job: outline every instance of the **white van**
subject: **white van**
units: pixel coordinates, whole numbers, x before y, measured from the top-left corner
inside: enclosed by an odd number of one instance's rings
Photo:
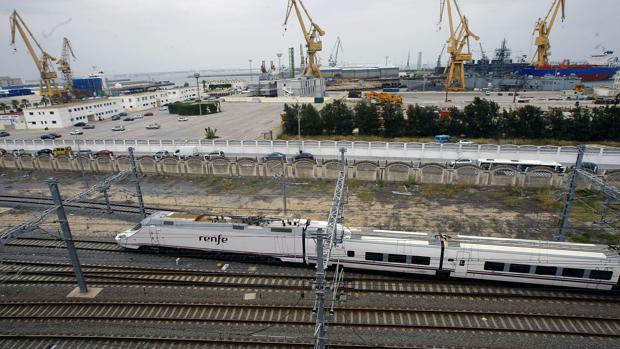
[[[198,156],[199,154],[197,147],[191,146],[186,146],[178,149],[174,152],[174,156],[178,158],[179,159],[183,160],[193,156]]]

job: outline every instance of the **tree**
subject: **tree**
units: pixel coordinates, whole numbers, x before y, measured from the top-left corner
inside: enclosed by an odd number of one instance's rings
[[[304,104],[301,108],[301,133],[304,135],[321,135],[323,132],[323,123],[320,114],[312,104]]]
[[[41,99],[40,104],[42,104],[46,107],[49,102],[50,104],[50,99],[46,96],[42,96]]]
[[[384,108],[383,112],[384,124],[384,136],[392,138],[400,136],[404,134],[405,122],[404,116],[403,112],[401,108],[393,104],[387,104]]]
[[[364,100],[357,103],[355,107],[355,112],[354,123],[357,128],[360,135],[378,135],[380,126],[378,112],[376,106]]]
[[[497,136],[497,130],[498,114],[500,109],[498,104],[492,101],[489,101],[476,97],[473,102],[464,108],[461,133],[473,138],[488,137],[493,137]]]
[[[11,100],[11,104],[13,111],[17,111],[19,107],[19,101],[17,100]]]
[[[544,138],[551,138],[561,140],[568,139],[568,124],[569,120],[566,119],[562,110],[555,108],[550,110],[545,114],[545,118],[546,128]]]
[[[32,104],[26,99],[22,99],[20,102],[20,107],[23,109],[28,107]]]
[[[6,110],[9,109],[8,105],[6,103],[2,102],[0,102],[0,109],[2,110],[3,114],[6,114]]]
[[[571,121],[568,127],[568,138],[572,140],[591,140],[591,114],[588,109],[582,109],[578,107],[572,110],[572,114]]]
[[[282,122],[284,130],[284,133],[293,135],[298,133],[298,121],[297,119],[300,111],[300,107],[298,104],[292,105],[284,104],[284,113],[282,117]]]
[[[407,117],[405,129],[405,134],[410,136],[425,137],[434,135],[438,133],[438,122],[439,116],[436,110],[431,107],[422,107],[416,104],[415,106],[409,105],[407,109]]]
[[[347,135],[352,133],[353,127],[353,113],[349,107],[341,100],[335,100],[335,101],[324,106],[320,113],[323,121],[323,127],[327,135]]]

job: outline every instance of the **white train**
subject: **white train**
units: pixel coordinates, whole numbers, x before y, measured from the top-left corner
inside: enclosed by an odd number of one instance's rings
[[[446,276],[546,285],[608,290],[619,284],[620,268],[620,252],[617,248],[600,245],[458,235],[442,241],[424,233],[400,231],[344,228],[344,242],[333,249],[331,263],[338,261],[346,268]],[[116,240],[121,246],[130,249],[163,249],[167,248],[237,255],[241,257],[267,257],[287,262],[312,263],[316,261],[314,234],[318,228],[325,228],[327,223],[304,220],[274,220],[239,218],[169,212],[158,212],[146,218],[133,228],[117,235]]]

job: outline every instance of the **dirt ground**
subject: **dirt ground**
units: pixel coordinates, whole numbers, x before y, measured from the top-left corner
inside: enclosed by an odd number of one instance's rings
[[[453,185],[417,185],[413,183],[395,183],[348,181],[348,202],[345,209],[345,225],[353,227],[369,227],[437,233],[460,234],[538,239],[551,239],[556,232],[565,195],[557,190],[526,190],[518,188],[484,187],[472,187]],[[146,176],[141,178],[141,186],[146,206],[170,208],[195,212],[210,212],[220,214],[228,214],[278,216],[283,214],[282,183],[277,179],[203,177],[176,177]],[[62,195],[66,198],[88,189],[104,176],[84,176],[75,173],[15,172],[7,171],[0,174],[0,195],[49,196],[49,190],[45,180],[53,176],[57,178]],[[603,225],[593,223],[599,221],[603,198],[598,193],[580,191],[570,219],[569,240],[583,242],[620,243],[618,225]],[[335,183],[324,180],[294,180],[287,183],[287,206],[289,215],[317,220],[327,220]],[[138,219],[135,215],[97,213],[69,210],[70,223],[75,236],[111,236],[134,225]],[[137,204],[134,185],[127,179],[112,186],[109,192],[112,201]],[[0,230],[12,226],[34,215],[32,208],[18,207],[0,213]],[[43,226],[54,232],[59,230],[51,218]],[[91,199],[103,201],[102,197],[95,195]],[[620,207],[611,206],[611,214]]]

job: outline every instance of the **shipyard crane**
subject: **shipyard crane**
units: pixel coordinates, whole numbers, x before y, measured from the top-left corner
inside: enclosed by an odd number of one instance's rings
[[[71,45],[70,41],[65,37],[63,40],[63,45],[61,57],[57,61],[59,71],[63,73],[64,79],[65,79],[64,92],[67,98],[71,98],[75,96],[73,89],[73,76],[70,64],[71,56],[75,60],[76,58]]]
[[[537,48],[536,55],[533,60],[532,64],[538,67],[543,67],[549,65],[549,57],[551,54],[550,49],[551,47],[549,37],[552,29],[557,17],[558,12],[562,12],[561,16],[562,22],[565,18],[565,0],[553,0],[552,5],[544,19],[539,18],[535,25],[534,34],[537,34],[535,41]]]
[[[307,63],[303,73],[304,76],[312,76],[318,78],[322,78],[317,57],[318,52],[322,51],[322,42],[321,37],[325,35],[325,33],[313,20],[302,1],[303,0],[289,0],[288,2],[284,26],[286,26],[292,10],[294,8],[302,31],[306,42],[307,54]],[[304,12],[310,23],[309,30],[306,26],[301,10]]]
[[[328,60],[330,68],[331,67],[335,67],[337,66],[339,50],[341,53],[343,50],[341,41],[340,37],[337,37],[337,40]]]
[[[56,82],[57,74],[54,68],[54,63],[57,59],[45,51],[36,39],[19,14],[15,9],[10,16],[11,38],[11,44],[16,51],[15,43],[16,29],[21,36],[26,46],[40,73],[40,96],[48,98],[51,103],[57,103],[61,97],[61,92]],[[40,59],[31,42],[32,40],[41,53]]]
[[[472,60],[472,55],[469,40],[470,36],[476,40],[480,39],[477,35],[470,31],[468,20],[461,12],[457,0],[441,0],[440,5],[440,15],[439,22],[441,23],[443,19],[444,10],[447,10],[447,14],[450,30],[450,36],[447,42],[447,50],[450,55],[450,61],[444,72],[446,76],[446,91],[463,91],[466,89],[465,78],[465,70],[464,63]],[[453,5],[457,13],[459,22],[455,28],[452,10]]]

